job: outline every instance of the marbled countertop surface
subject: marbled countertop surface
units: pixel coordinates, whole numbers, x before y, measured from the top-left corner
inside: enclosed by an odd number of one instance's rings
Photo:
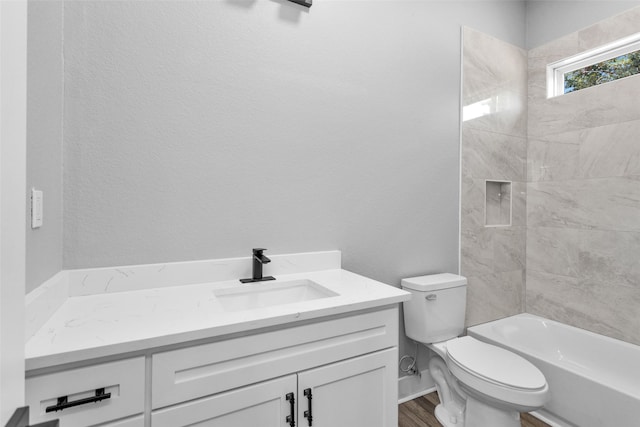
[[[277,281],[241,285],[237,280],[72,297],[68,298],[61,306],[26,344],[26,369],[31,370],[171,345],[284,324],[291,322],[336,315],[398,303],[410,299],[410,294],[402,290],[341,269],[277,276]],[[226,288],[239,288],[245,286],[261,286],[308,278],[339,295],[306,301],[241,311],[226,311],[215,293]]]

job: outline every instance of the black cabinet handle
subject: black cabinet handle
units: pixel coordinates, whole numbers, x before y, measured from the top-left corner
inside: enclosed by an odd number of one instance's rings
[[[289,423],[290,427],[295,427],[295,400],[294,393],[290,393],[286,394],[286,400],[290,402],[290,413],[291,414],[286,417],[286,422]]]
[[[100,388],[95,390],[95,396],[74,401],[70,402],[68,400],[68,396],[58,397],[57,404],[52,406],[46,407],[45,412],[47,413],[62,410],[73,407],[85,404],[97,402],[107,399],[111,398],[111,393],[105,393],[105,388]]]
[[[311,388],[308,388],[304,390],[304,396],[306,396],[308,401],[308,410],[304,412],[304,417],[307,418],[308,422],[308,426],[312,426],[313,419],[312,412],[312,393]]]

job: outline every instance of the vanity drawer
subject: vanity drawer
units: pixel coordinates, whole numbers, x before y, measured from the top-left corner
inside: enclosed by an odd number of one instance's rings
[[[152,360],[152,408],[156,409],[285,375],[340,360],[395,346],[398,342],[398,308],[394,307],[364,314],[282,329],[181,349],[154,354]]]
[[[145,370],[144,356],[120,361],[106,363],[26,378],[26,402],[30,407],[31,422],[37,423],[55,419],[60,419],[60,427],[85,427],[120,419],[144,412]],[[90,399],[103,393],[111,396],[97,402],[90,402],[56,411],[46,412],[46,408],[57,405],[59,398],[66,396],[68,403]],[[125,426],[140,425],[140,420],[134,418],[114,423],[114,427],[123,422]]]

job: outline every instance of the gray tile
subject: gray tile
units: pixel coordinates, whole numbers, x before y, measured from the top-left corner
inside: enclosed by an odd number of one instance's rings
[[[462,146],[462,165],[463,175],[475,178],[522,181],[526,181],[526,152],[527,146],[525,138],[472,129],[466,123],[463,127]]]
[[[579,45],[581,50],[589,50],[620,39],[634,34],[638,32],[638,22],[640,22],[640,7],[636,7],[615,16],[599,22],[578,32]]]
[[[481,130],[515,136],[525,137],[527,133],[527,100],[526,91],[521,93],[508,90],[497,90],[496,93],[479,96],[480,100],[465,101],[463,108],[463,120],[464,124],[471,128]],[[467,110],[472,108],[478,103],[488,105],[488,111],[482,115],[469,119]]]
[[[524,182],[512,182],[512,226],[526,226],[526,192],[527,184]]]
[[[493,245],[494,261],[493,266],[494,272],[504,272],[525,269],[526,245],[526,231],[525,227],[506,227],[502,228],[496,228],[493,240]]]
[[[640,252],[640,233],[561,228],[530,227],[527,231],[527,270],[536,271],[579,278],[583,280],[608,285],[637,286],[640,290],[640,263],[638,259]]]
[[[579,36],[577,32],[575,32],[562,37],[561,37],[543,45],[529,50],[528,54],[529,59],[536,58],[543,58],[548,61],[548,63],[554,62],[575,54],[580,51]]]
[[[461,275],[466,276],[491,274],[494,270],[494,264],[493,237],[495,232],[495,228],[473,227],[475,228],[462,229],[461,238]]]
[[[579,267],[576,275],[588,283],[597,283],[605,285],[618,285],[634,287],[640,292],[640,233],[591,230],[582,230],[580,234]]]
[[[565,180],[575,178],[578,173],[578,169],[580,148],[579,144],[550,142],[533,139],[529,139],[527,150],[527,173],[529,181],[550,181]],[[579,131],[560,135],[574,135],[578,139]]]
[[[510,272],[497,273],[478,277],[468,277],[466,327],[521,313],[524,307],[524,272],[519,270]]]
[[[640,120],[627,122],[588,129],[581,132],[581,141],[579,153],[579,160],[580,176],[589,178],[594,177],[603,177],[640,175]],[[637,94],[640,96],[640,89]]]
[[[529,103],[529,136],[538,139],[544,139],[545,136],[558,133],[583,129],[640,119],[640,76],[634,76],[548,99]]]
[[[565,181],[561,182],[537,182],[529,183],[527,190],[527,225],[529,228],[536,227],[554,227],[558,228],[567,227],[578,228],[589,227],[588,217],[586,221],[583,218],[589,214],[579,211],[580,215],[576,215],[576,209],[580,208],[573,190],[577,186],[576,181]]]
[[[583,228],[590,229],[595,228],[599,229],[640,232],[640,176],[632,176],[551,182],[538,182],[530,183],[527,190],[527,224],[531,227],[539,226]]]
[[[461,186],[461,226],[465,229],[470,229],[471,227],[480,228],[484,227],[485,223],[484,214],[485,192],[485,180],[481,179],[472,179],[463,175]]]
[[[506,91],[526,94],[527,74],[527,54],[523,49],[481,32],[464,27],[463,44],[463,92],[465,103],[478,101],[493,95],[497,95]]]
[[[577,32],[563,37],[542,46],[532,49],[528,53],[528,105],[529,109],[543,106],[548,104],[547,95],[547,66],[552,63],[574,55],[580,52],[578,37]],[[538,119],[531,120],[532,116],[529,111],[529,135],[536,134],[534,135],[541,136],[548,132],[540,133],[536,133],[536,126],[538,126]]]
[[[566,96],[561,96],[536,102],[530,102],[528,107],[529,117],[529,138],[539,139],[540,140],[549,135],[563,132],[581,130],[587,125],[582,118],[580,111],[574,114],[573,111],[578,109],[573,106],[573,100],[568,101]]]
[[[534,314],[601,334],[640,345],[640,291],[636,288],[615,285],[607,286],[600,284],[582,282],[578,278],[556,275],[528,270],[526,276],[526,311]]]
[[[530,56],[528,62],[528,73],[527,77],[528,83],[528,103],[546,101],[547,97],[547,78],[546,67],[548,63],[547,58],[533,57]],[[530,122],[528,126],[532,126]]]
[[[526,289],[525,298],[526,312],[542,316],[547,318],[576,326],[586,321],[580,311],[585,309],[578,307],[579,311],[572,307],[573,295],[580,292],[579,283],[579,279],[569,276],[557,275],[528,269],[526,272]],[[573,319],[577,314],[579,319]]]
[[[463,119],[468,126],[477,129],[510,135],[525,137],[527,130],[527,57],[525,51],[517,47],[495,38],[465,27],[464,32],[463,61]],[[469,110],[479,103],[485,106],[485,112],[478,117],[470,118]]]
[[[527,229],[526,244],[526,264],[527,270],[532,270],[568,276],[572,276],[577,277],[580,267],[579,262],[580,246],[580,230],[563,228],[530,227]]]

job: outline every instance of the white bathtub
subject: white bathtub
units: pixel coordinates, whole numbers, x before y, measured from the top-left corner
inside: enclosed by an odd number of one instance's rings
[[[640,427],[640,346],[634,345],[530,314],[522,314],[469,328],[468,334],[480,340],[506,348],[523,356],[539,368],[544,374],[550,387],[550,401],[536,415],[553,425],[584,427]]]

